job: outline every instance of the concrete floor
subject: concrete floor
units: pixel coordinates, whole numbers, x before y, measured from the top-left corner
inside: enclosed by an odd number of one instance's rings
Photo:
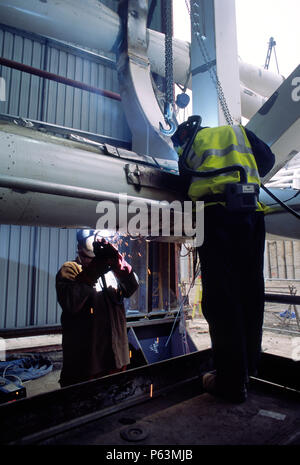
[[[277,355],[288,358],[292,358],[300,355],[300,330],[298,334],[284,334],[279,332],[264,330],[263,335],[262,348],[263,352],[271,353]],[[199,350],[203,350],[211,346],[208,326],[204,318],[199,316],[191,320],[187,320],[187,326],[189,333],[198,349]]]
[[[37,379],[24,382],[24,385],[26,388],[27,397],[29,397],[58,389],[60,389],[59,380],[60,374],[60,370],[54,369],[53,371],[42,377]]]

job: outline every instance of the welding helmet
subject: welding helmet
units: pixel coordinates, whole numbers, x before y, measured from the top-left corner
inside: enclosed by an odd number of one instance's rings
[[[173,144],[175,149],[179,155],[182,153],[182,148],[190,138],[194,136],[196,130],[200,130],[201,126],[201,122],[202,120],[201,116],[193,115],[188,118],[188,120],[182,123],[178,126],[176,131],[171,138]]]
[[[94,258],[95,256],[93,246],[96,237],[99,233],[99,231],[98,230],[90,229],[82,229],[77,231],[77,239],[78,253],[87,256],[85,257]]]

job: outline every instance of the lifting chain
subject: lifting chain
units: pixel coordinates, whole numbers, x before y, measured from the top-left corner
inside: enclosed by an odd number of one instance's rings
[[[173,35],[173,0],[165,0],[163,3],[164,10],[165,32],[165,94],[164,117],[165,121],[170,127],[170,129],[164,130],[160,122],[160,131],[164,134],[169,136],[173,135],[175,131],[177,126],[176,121],[174,117],[173,104],[174,106],[174,92],[173,85],[174,87],[173,72],[173,45],[172,41]]]
[[[172,40],[173,30],[172,7],[172,0],[165,0],[164,3],[165,31],[165,87],[166,85],[165,94],[165,101],[173,105],[174,101],[173,80],[173,57]]]
[[[224,115],[226,120],[227,124],[232,125],[234,124],[224,93],[222,86],[217,74],[215,66],[211,67],[209,65],[212,61],[209,55],[205,42],[206,37],[203,31],[201,31],[200,20],[199,6],[198,1],[192,1],[191,7],[189,1],[185,0],[186,6],[190,16],[191,20],[192,30],[195,36],[201,53],[205,63],[207,65],[208,69],[211,79],[214,84],[217,91],[217,95]]]

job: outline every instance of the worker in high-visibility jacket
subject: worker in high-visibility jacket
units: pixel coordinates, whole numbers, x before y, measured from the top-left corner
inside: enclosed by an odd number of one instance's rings
[[[266,175],[274,165],[275,158],[270,148],[253,133],[240,125],[211,128],[204,128],[191,117],[187,122],[180,125],[172,138],[174,146],[179,154],[179,166],[183,181],[187,183],[187,194],[193,201],[200,200],[205,201],[204,218],[204,242],[197,250],[200,261],[203,290],[202,303],[202,311],[209,325],[215,371],[204,375],[203,380],[204,390],[233,402],[242,402],[246,400],[249,375],[256,375],[261,347],[264,306],[264,280],[263,271],[265,238],[264,207],[258,200],[260,178]]]

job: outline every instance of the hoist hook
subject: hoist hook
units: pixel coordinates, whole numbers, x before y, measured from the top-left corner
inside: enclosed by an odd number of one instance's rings
[[[172,106],[170,103],[166,103],[165,106],[164,116],[165,122],[169,127],[169,129],[164,129],[161,123],[162,122],[159,122],[159,126],[160,130],[161,133],[167,136],[172,136],[175,132],[177,128],[177,123],[175,119],[173,111]]]

